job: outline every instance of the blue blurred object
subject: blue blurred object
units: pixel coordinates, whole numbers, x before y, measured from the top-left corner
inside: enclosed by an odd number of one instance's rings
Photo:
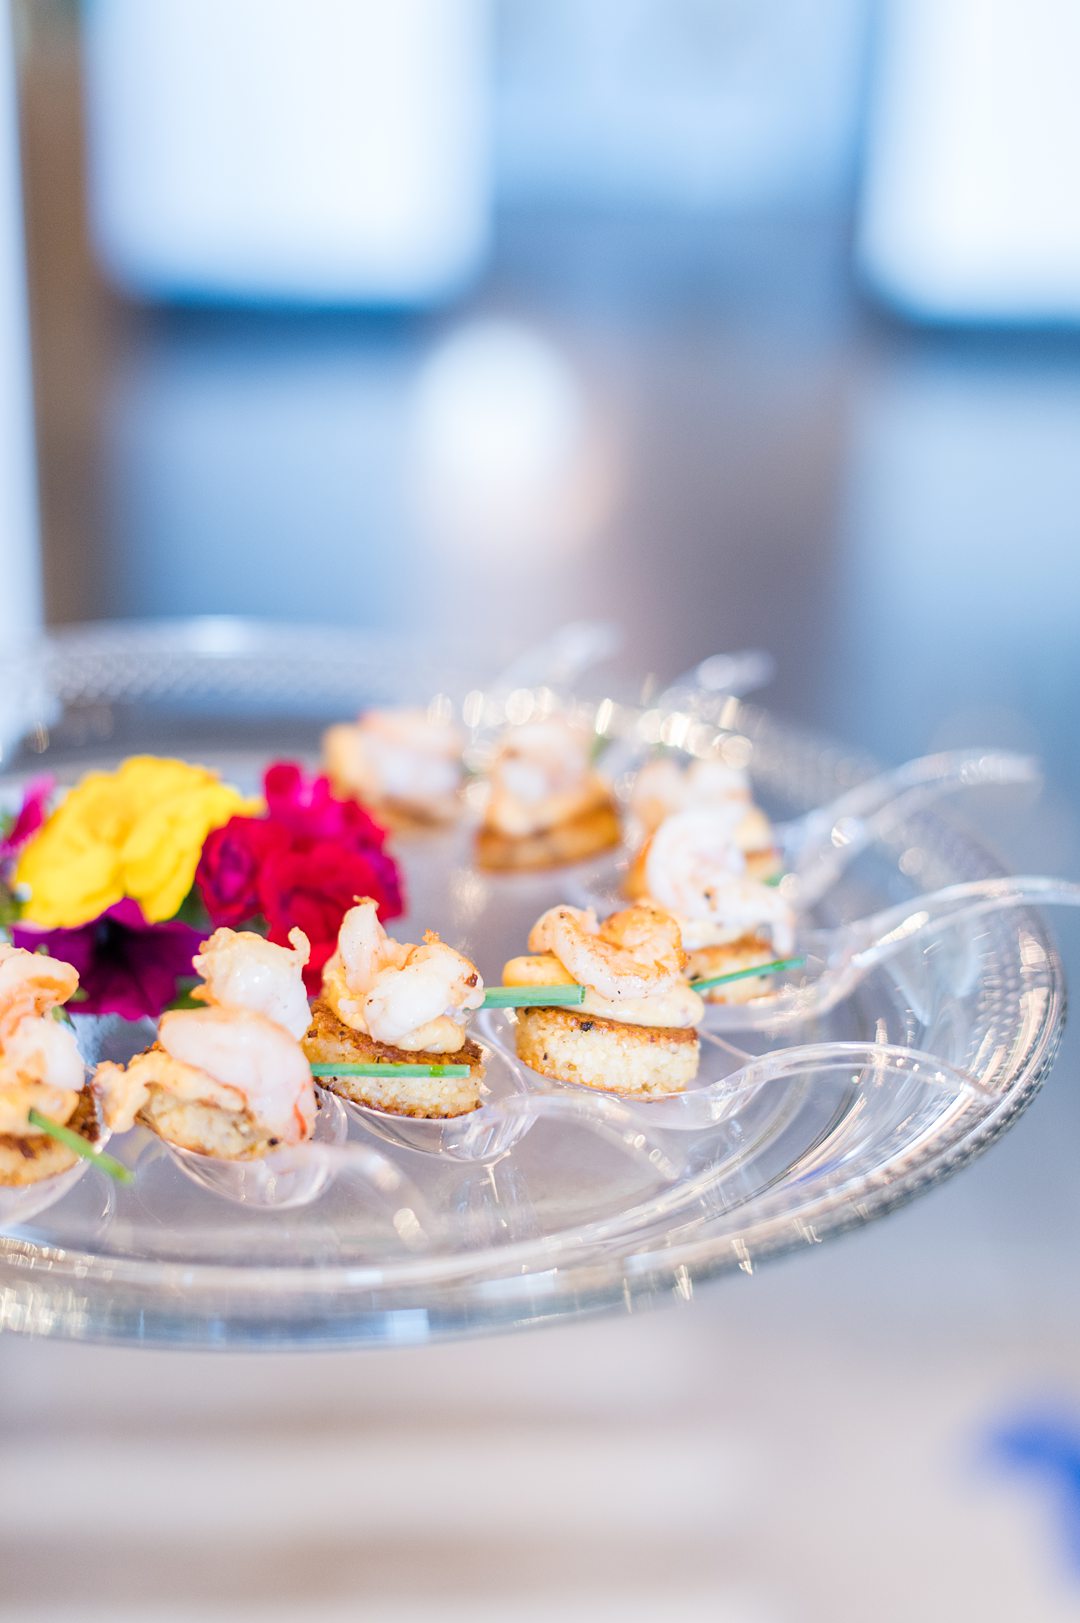
[[[429,303],[456,293],[484,264],[489,234],[488,0],[289,0],[89,0],[84,33],[91,221],[99,257],[111,278],[124,290],[150,300],[219,301],[328,305]]]
[[[500,196],[519,203],[700,210],[788,209],[800,214],[847,205],[854,171],[870,0],[770,0],[766,5],[721,0],[501,0],[496,101],[496,158]]]
[[[915,320],[1054,325],[1080,321],[1080,191],[1075,183],[1080,148],[1080,97],[1077,93],[1077,64],[1080,60],[1080,9],[1070,0],[1029,0],[1021,7],[1008,0],[891,0],[883,15],[871,112],[857,252],[863,273],[873,291]]]
[[[1004,1464],[1032,1473],[1055,1499],[1062,1532],[1071,1564],[1080,1572],[1080,1416],[1036,1412],[1019,1416],[996,1431],[990,1440],[994,1456]]]

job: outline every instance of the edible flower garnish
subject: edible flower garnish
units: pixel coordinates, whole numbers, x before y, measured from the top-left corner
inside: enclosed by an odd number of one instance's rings
[[[126,896],[139,903],[146,922],[154,923],[174,917],[189,892],[207,834],[253,804],[209,770],[182,761],[148,756],[131,757],[112,773],[90,773],[67,794],[20,853],[14,874],[15,890],[27,893],[22,915],[26,922],[46,929],[73,929],[95,920]]]
[[[73,965],[79,973],[79,990],[72,1005],[73,1014],[115,1014],[129,1020],[157,1016],[177,995],[178,982],[194,975],[193,958],[199,947],[203,932],[181,921],[148,923],[138,903],[126,897],[88,923],[77,928],[40,931],[16,925],[12,932],[14,944],[32,950],[45,949],[50,955]]]

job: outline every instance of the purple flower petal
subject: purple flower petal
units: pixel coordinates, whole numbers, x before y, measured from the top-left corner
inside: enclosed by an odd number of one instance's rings
[[[70,1009],[73,1014],[116,1014],[127,1019],[156,1018],[175,997],[179,978],[193,974],[192,961],[203,937],[200,931],[179,921],[149,924],[135,900],[124,898],[87,924],[77,928],[39,931],[17,925],[12,934],[16,945],[33,950],[40,947],[78,970],[83,998]]]

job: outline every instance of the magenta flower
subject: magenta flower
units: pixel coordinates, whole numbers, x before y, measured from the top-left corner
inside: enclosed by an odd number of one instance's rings
[[[382,846],[387,833],[356,801],[336,797],[326,776],[305,777],[298,764],[278,761],[269,767],[264,776],[264,790],[269,821],[288,830],[294,842],[309,842],[313,845],[329,840],[338,840],[354,849]]]
[[[48,814],[47,802],[55,787],[55,780],[47,775],[30,781],[25,791],[22,806],[7,832],[0,840],[0,866],[17,855],[24,845],[37,833],[44,823]]]
[[[88,924],[72,929],[35,930],[16,925],[12,932],[15,945],[33,950],[41,946],[53,956],[74,966],[79,974],[81,995],[70,1007],[71,1014],[115,1014],[132,1021],[144,1017],[157,1018],[177,995],[179,978],[194,975],[192,960],[204,933],[180,921],[148,924],[137,902],[125,897]]]

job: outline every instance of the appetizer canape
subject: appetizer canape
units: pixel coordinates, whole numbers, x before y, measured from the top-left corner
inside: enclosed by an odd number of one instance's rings
[[[621,833],[610,787],[590,763],[594,734],[564,717],[557,716],[514,727],[503,736],[492,765],[487,803],[477,839],[477,860],[481,867],[493,870],[543,869],[583,860],[617,844]]]
[[[15,1187],[33,1184],[66,1171],[76,1164],[76,1152],[40,1127],[43,1118],[53,1127],[66,1128],[91,1143],[100,1136],[95,1100],[86,1085],[85,1069],[72,1029],[58,1017],[62,1006],[78,988],[78,974],[70,964],[51,957],[6,945],[0,947],[0,1186]]]
[[[321,1083],[351,1102],[397,1115],[432,1118],[456,1117],[478,1108],[484,1067],[482,1049],[466,1035],[467,1015],[482,1006],[485,988],[476,966],[429,931],[422,945],[403,944],[387,936],[379,920],[375,901],[363,898],[344,916],[336,950],[325,966],[321,996],[315,1001],[304,1049],[310,1062],[319,1067]],[[350,1074],[349,1065],[374,1066],[386,1064],[385,1075]],[[453,1074],[407,1074],[399,1066]],[[340,1074],[327,1069],[341,1063]]]
[[[190,994],[206,1007],[168,1011],[161,1017],[156,1043],[125,1066],[107,1062],[98,1066],[92,1083],[107,1126],[122,1133],[138,1122],[181,1149],[227,1160],[256,1158],[281,1145],[296,1145],[311,1137],[316,1109],[314,1082],[300,1042],[311,1016],[301,977],[309,955],[309,939],[299,930],[290,931],[291,948],[277,946],[254,934],[222,928],[213,933],[193,962],[204,983]]]
[[[789,955],[793,947],[795,918],[791,905],[778,888],[754,877],[731,822],[723,809],[684,811],[662,821],[644,847],[633,877],[635,893],[670,911],[678,920],[688,958],[687,973],[691,981],[705,980],[768,964]],[[751,976],[709,989],[704,995],[713,1002],[745,1002],[761,994],[760,978]]]
[[[503,980],[508,987],[556,987],[579,982],[586,992],[578,1007],[542,1006],[519,1008],[515,1027],[518,1057],[541,1074],[597,1089],[646,1099],[663,1097],[683,1090],[695,1077],[700,1056],[696,1027],[705,1012],[701,997],[687,984],[679,922],[664,910],[650,904],[639,904],[615,913],[599,924],[594,912],[567,906],[553,907],[539,918],[528,938],[529,955],[513,959],[505,965]]]
[[[643,841],[626,886],[631,897],[648,895],[642,876],[649,838],[666,818],[687,811],[709,811],[728,820],[736,844],[745,856],[747,870],[756,878],[766,879],[780,873],[781,863],[771,826],[764,812],[753,801],[749,778],[744,769],[716,759],[678,759],[670,755],[660,755],[646,762],[638,772],[631,791],[630,810]]]
[[[323,741],[323,764],[336,794],[355,797],[388,827],[399,830],[435,826],[452,821],[457,814],[463,777],[463,736],[450,721],[436,719],[421,709],[369,710],[354,724],[337,724],[326,731]]]

